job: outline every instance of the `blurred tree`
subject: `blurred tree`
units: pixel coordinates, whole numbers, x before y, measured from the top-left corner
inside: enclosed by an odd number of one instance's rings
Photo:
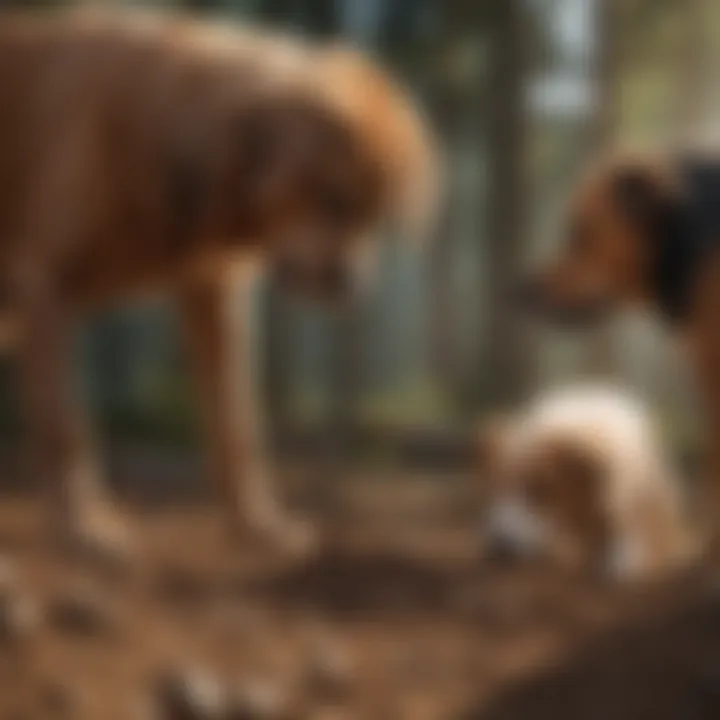
[[[487,16],[489,39],[489,96],[492,100],[487,109],[487,245],[486,262],[489,270],[484,277],[489,316],[484,329],[484,351],[476,379],[476,388],[484,402],[503,405],[523,399],[533,382],[533,355],[528,334],[508,312],[508,304],[512,293],[525,238],[527,161],[528,117],[525,101],[527,96],[527,19],[523,0],[498,0],[488,3]]]
[[[703,135],[708,119],[708,104],[714,90],[714,77],[712,51],[713,39],[710,35],[713,21],[711,0],[686,0],[680,61],[676,63],[678,67],[676,89],[677,97],[673,121],[674,138],[680,145]],[[713,126],[717,120],[711,119]]]
[[[343,308],[338,308],[331,319],[332,338],[329,361],[330,365],[329,379],[331,404],[328,429],[333,451],[339,460],[352,450],[355,426],[367,359],[365,353],[366,309],[361,298],[354,297]],[[351,0],[337,0],[338,10],[335,16],[337,24],[335,31],[354,40],[361,45],[371,45],[377,41],[379,26],[382,19],[381,4],[370,2],[363,6],[364,11],[360,13],[361,5]]]
[[[459,240],[463,231],[463,179],[458,171],[462,158],[468,149],[470,133],[477,134],[477,126],[468,120],[481,88],[476,68],[468,67],[478,59],[473,57],[473,50],[477,48],[482,30],[482,3],[470,3],[465,0],[447,0],[435,18],[435,45],[432,49],[435,70],[430,75],[429,106],[434,125],[443,143],[447,162],[442,215],[430,249],[429,265],[430,359],[435,381],[454,406],[462,406],[466,388],[466,358],[458,341],[457,306],[458,298],[455,269]]]

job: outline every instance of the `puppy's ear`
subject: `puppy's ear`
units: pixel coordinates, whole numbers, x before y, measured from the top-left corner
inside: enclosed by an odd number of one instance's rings
[[[610,189],[611,201],[620,214],[636,228],[645,233],[653,233],[665,222],[674,205],[676,194],[672,185],[659,169],[636,163],[624,165],[615,169],[610,180]]]
[[[603,476],[602,463],[585,448],[579,447],[569,447],[564,450],[562,458],[575,487],[579,489],[581,493],[595,495],[600,491]]]

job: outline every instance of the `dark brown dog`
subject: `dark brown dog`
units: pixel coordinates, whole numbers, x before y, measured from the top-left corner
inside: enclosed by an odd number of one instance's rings
[[[432,200],[432,153],[423,126],[401,92],[365,60],[342,48],[306,45],[293,40],[146,16],[103,16],[84,13],[44,19],[4,16],[0,31],[0,289],[6,300],[3,310],[18,332],[22,388],[39,473],[48,490],[62,535],[91,541],[116,540],[92,450],[87,420],[71,390],[70,344],[74,324],[86,311],[142,291],[166,290],[179,297],[198,372],[211,452],[212,475],[237,527],[296,542],[276,505],[267,481],[244,320],[233,310],[241,300],[236,285],[248,292],[256,265],[268,265],[289,286],[313,297],[340,298],[351,290],[355,259],[366,248],[362,238],[388,217],[411,214]]]
[[[580,187],[572,203],[565,246],[552,266],[535,276],[525,290],[535,307],[561,321],[584,322],[620,305],[637,304],[653,308],[687,343],[708,418],[710,452],[713,459],[710,488],[714,533],[720,530],[720,322],[720,158],[687,155],[662,158],[618,158],[593,170]]]

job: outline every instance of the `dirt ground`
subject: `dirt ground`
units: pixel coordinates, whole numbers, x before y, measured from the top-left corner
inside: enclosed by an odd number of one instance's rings
[[[295,482],[289,499],[324,523],[329,541],[323,553],[298,563],[256,555],[234,544],[223,533],[218,513],[198,500],[139,502],[129,494],[125,506],[136,532],[141,558],[129,572],[92,569],[66,559],[46,542],[36,503],[29,497],[0,498],[0,719],[67,718],[101,720],[275,718],[425,720],[443,719],[538,720],[700,720],[720,717],[720,584],[708,570],[688,572],[661,587],[617,589],[595,580],[560,578],[535,568],[518,571],[486,566],[478,559],[478,506],[467,478],[383,478],[354,479],[321,499],[302,481]]]

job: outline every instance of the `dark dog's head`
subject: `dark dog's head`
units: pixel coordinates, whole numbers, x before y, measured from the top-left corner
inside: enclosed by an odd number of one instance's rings
[[[558,322],[576,325],[588,323],[600,318],[616,306],[653,301],[653,265],[660,235],[674,207],[678,196],[671,170],[657,163],[640,159],[624,159],[614,161],[592,172],[580,186],[572,200],[561,251],[549,266],[534,274],[522,284],[522,300],[534,310]]]

